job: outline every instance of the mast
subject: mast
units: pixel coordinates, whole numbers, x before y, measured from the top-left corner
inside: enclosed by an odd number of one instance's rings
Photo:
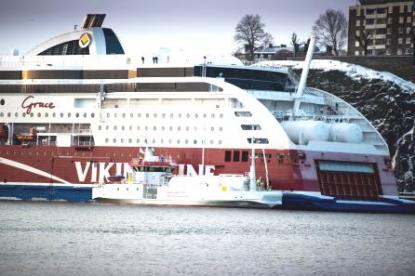
[[[254,147],[252,147],[251,154],[251,162],[249,174],[249,178],[250,182],[249,187],[249,191],[256,191],[256,180],[255,163],[255,151]]]
[[[307,79],[312,58],[314,50],[315,42],[315,37],[311,36],[309,45],[301,76],[297,91],[295,95],[294,96],[294,105],[293,116],[297,116],[299,111],[299,109],[301,102],[306,86]]]

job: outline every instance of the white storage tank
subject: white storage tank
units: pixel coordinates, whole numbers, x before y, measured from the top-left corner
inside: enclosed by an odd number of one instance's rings
[[[302,121],[285,121],[281,123],[282,126],[291,140],[297,144],[306,144],[310,141],[328,141],[329,137],[330,129],[329,125],[323,122],[319,121],[304,120]]]
[[[359,125],[351,123],[335,123],[330,126],[330,139],[331,141],[347,143],[361,143],[363,140],[363,133],[361,128]]]

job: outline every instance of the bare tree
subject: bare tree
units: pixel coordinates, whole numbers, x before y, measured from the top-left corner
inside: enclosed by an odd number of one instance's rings
[[[292,46],[293,44],[294,50],[294,57],[296,57],[299,50],[299,45],[298,41],[299,42],[297,34],[295,32],[292,34],[291,41]]]
[[[274,43],[274,39],[272,35],[268,33],[265,33],[265,34],[262,40],[262,46],[260,47],[265,48],[272,47]]]
[[[268,37],[267,33],[264,30],[265,25],[261,22],[261,18],[258,14],[256,15],[251,15],[249,14],[244,16],[236,26],[236,33],[234,37],[235,41],[244,45],[245,49],[248,53],[248,60],[254,60],[254,53],[263,42],[264,38]]]
[[[367,49],[369,45],[370,39],[371,41],[372,36],[371,32],[365,30],[361,30],[359,35],[355,35],[356,40],[358,41],[363,50],[363,55],[366,56],[367,54]]]
[[[317,19],[313,28],[314,33],[319,43],[322,44],[331,45],[336,56],[340,55],[339,54],[339,50],[345,45],[347,34],[347,29],[348,23],[346,18],[343,12],[339,10],[333,10],[329,9]]]

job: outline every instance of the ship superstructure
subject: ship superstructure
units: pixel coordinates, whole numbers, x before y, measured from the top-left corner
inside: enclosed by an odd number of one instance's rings
[[[111,175],[128,175],[131,171],[130,160],[141,155],[140,148],[154,147],[159,155],[175,159],[178,165],[177,175],[200,175],[243,174],[249,171],[251,150],[256,152],[256,175],[259,185],[276,190],[297,192],[307,194],[355,199],[377,199],[381,197],[397,195],[396,182],[392,172],[387,144],[367,119],[349,104],[327,92],[307,87],[287,68],[276,69],[217,65],[207,63],[195,66],[143,65],[141,60],[126,56],[114,32],[101,26],[103,15],[87,15],[81,30],[58,36],[36,47],[22,58],[1,58],[0,83],[0,160],[1,182],[9,184],[37,183],[76,186],[92,186],[110,182]]]

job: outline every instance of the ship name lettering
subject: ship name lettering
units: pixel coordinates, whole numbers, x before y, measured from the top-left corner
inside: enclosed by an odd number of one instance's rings
[[[54,103],[52,102],[30,102],[33,98],[34,100],[34,96],[30,95],[32,96],[27,96],[23,101],[21,105],[22,109],[26,109],[26,114],[30,114],[31,113],[33,108],[45,108],[54,109],[55,107]]]

